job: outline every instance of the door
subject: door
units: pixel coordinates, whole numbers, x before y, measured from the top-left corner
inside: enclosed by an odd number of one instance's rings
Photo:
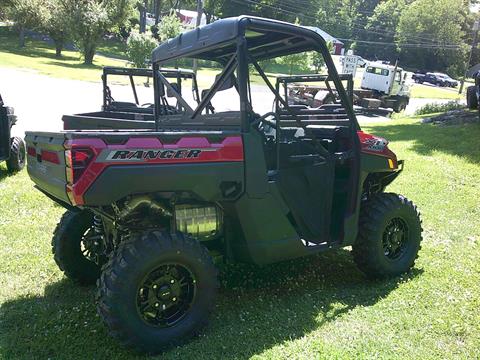
[[[329,241],[330,235],[330,226],[332,209],[333,187],[335,172],[334,157],[319,150],[318,146],[323,146],[314,139],[307,137],[302,137],[280,144],[280,164],[277,178],[277,182],[281,194],[290,209],[289,218],[299,234],[303,239],[313,243],[321,243]]]

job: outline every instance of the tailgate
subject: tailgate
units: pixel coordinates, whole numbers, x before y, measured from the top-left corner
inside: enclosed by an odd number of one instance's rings
[[[70,202],[66,192],[66,169],[64,144],[65,140],[65,134],[59,133],[26,132],[25,138],[27,149],[27,169],[30,177],[41,190],[60,200],[69,204]]]

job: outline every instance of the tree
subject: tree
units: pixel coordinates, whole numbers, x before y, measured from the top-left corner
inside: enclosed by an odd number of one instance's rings
[[[131,0],[63,0],[69,16],[69,24],[71,31],[72,37],[84,58],[84,64],[92,65],[96,49],[100,41],[106,33],[119,28],[124,24],[133,4]]]
[[[160,40],[163,42],[180,34],[181,30],[181,21],[175,13],[172,13],[171,15],[163,17],[160,25],[159,32]]]
[[[316,73],[319,73],[321,69],[325,64],[325,61],[323,56],[320,52],[316,51],[312,51],[308,53],[309,57],[309,61],[310,65],[314,67]],[[327,46],[327,47],[330,53],[333,51],[333,43],[328,41]]]
[[[445,71],[447,69],[454,75],[459,75],[465,61],[467,52],[467,46],[463,41],[465,34],[462,27],[466,20],[468,8],[466,8],[464,0],[416,0],[405,8],[401,15],[397,29],[398,43],[401,53],[402,59],[411,65],[421,69]]]
[[[394,46],[396,31],[401,15],[407,4],[408,0],[387,0],[376,7],[372,15],[368,19],[364,34],[361,38],[362,41],[369,41],[372,43],[360,42],[356,43],[356,48],[361,56],[371,59],[387,60],[394,61],[398,58],[398,48]],[[390,43],[392,46],[382,46],[377,43]]]
[[[65,44],[68,39],[68,14],[61,0],[47,0],[43,3],[47,11],[41,27],[43,31],[47,33],[54,42],[56,51],[56,57],[61,57],[61,53]]]
[[[25,45],[25,30],[38,28],[40,24],[44,23],[44,20],[46,16],[46,12],[42,0],[11,0],[8,4],[8,17],[13,20],[15,24],[15,28],[19,31],[19,45],[24,48]]]
[[[133,31],[127,41],[127,47],[126,52],[128,60],[132,62],[135,67],[140,68],[144,67],[148,58],[150,58],[152,52],[158,44],[151,36],[144,33],[140,34]]]

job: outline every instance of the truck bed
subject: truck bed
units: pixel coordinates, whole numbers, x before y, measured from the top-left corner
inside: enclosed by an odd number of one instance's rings
[[[138,130],[150,130],[155,129],[154,115],[134,112],[100,111],[98,112],[93,112],[70,115],[64,115],[62,118],[65,130],[95,130],[118,129],[129,130],[133,129]],[[193,120],[186,114],[180,114],[164,116],[160,117],[160,124],[162,128],[177,128],[189,130],[194,129],[221,129],[225,128],[232,129],[240,129],[240,117],[239,112],[232,111],[217,114],[199,115]]]
[[[115,130],[105,130],[69,130],[58,132],[26,132],[26,138],[29,175],[39,189],[60,202],[77,206],[87,205],[92,206],[108,205],[132,193],[149,193],[167,189],[172,191],[192,188],[191,181],[196,182],[202,197],[219,197],[218,192],[221,187],[219,181],[214,175],[220,171],[233,182],[243,182],[243,145],[239,130],[215,130],[203,129],[174,131],[166,129],[157,132],[147,129]]]

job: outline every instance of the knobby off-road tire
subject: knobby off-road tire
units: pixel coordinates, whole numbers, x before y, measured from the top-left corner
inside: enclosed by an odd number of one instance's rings
[[[470,110],[474,110],[478,108],[478,101],[476,93],[476,89],[475,86],[471,86],[467,88],[466,98],[467,100],[467,106]]]
[[[422,231],[420,214],[415,205],[403,196],[391,193],[381,193],[372,197],[362,206],[359,224],[359,234],[352,250],[354,260],[361,271],[371,278],[382,278],[396,276],[405,272],[413,267],[419,251],[422,238]]]
[[[85,241],[88,241],[87,237],[93,235],[93,214],[88,211],[80,211],[76,212],[70,211],[66,211],[62,217],[55,230],[52,240],[52,251],[54,255],[55,262],[67,277],[81,284],[86,285],[94,284],[100,275],[100,266],[95,263],[91,257],[93,254],[89,253],[89,245],[85,246]]]
[[[200,243],[179,233],[173,235],[165,231],[149,230],[141,233],[132,234],[130,238],[119,245],[114,254],[103,268],[101,276],[97,283],[97,310],[109,329],[110,334],[125,346],[143,353],[153,354],[158,353],[173,345],[177,345],[197,334],[206,324],[213,306],[218,287],[217,272],[209,253]]]
[[[24,168],[26,155],[25,150],[25,143],[21,138],[17,137],[13,137],[11,140],[10,153],[10,157],[6,160],[7,169],[9,173],[14,173],[20,171]]]

